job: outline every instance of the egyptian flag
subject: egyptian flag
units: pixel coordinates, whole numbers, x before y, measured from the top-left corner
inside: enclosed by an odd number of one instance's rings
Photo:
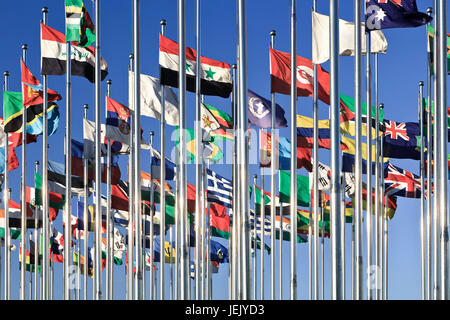
[[[66,36],[62,33],[41,23],[41,75],[62,75],[66,73]],[[95,81],[95,52],[93,47],[79,47],[75,45],[76,43],[72,42],[71,47],[71,74],[74,75],[83,77],[87,79],[93,84]],[[105,60],[101,59],[100,63],[101,71],[101,80],[105,79],[108,73],[108,66]]]
[[[219,96],[224,98],[228,98],[232,90],[232,83],[230,71],[230,66],[226,63],[210,59],[202,56],[200,60],[201,64],[201,94],[206,95]],[[178,43],[170,39],[160,35],[160,49],[159,53],[160,75],[160,84],[178,88],[179,53],[178,52],[179,48]],[[196,92],[196,51],[188,47],[186,49],[186,87],[188,91]]]
[[[22,216],[21,209],[21,205],[13,201],[14,200],[9,199],[9,227],[14,228],[21,228],[21,222]],[[26,228],[35,228],[35,219],[34,212],[33,212],[27,202],[27,220],[26,224],[27,224]],[[4,210],[0,210],[0,218],[5,219]],[[38,221],[38,228],[40,228],[42,224],[42,214]]]

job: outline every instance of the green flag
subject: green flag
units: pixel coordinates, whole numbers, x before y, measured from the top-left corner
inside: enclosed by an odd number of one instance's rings
[[[216,136],[216,137],[211,138],[211,140],[207,142],[204,141],[201,149],[203,149],[203,156],[205,159],[209,159],[215,162],[223,158],[224,154],[218,145],[224,139],[221,137]],[[191,128],[186,128],[186,139],[187,159],[189,162],[193,162],[195,158],[195,131]],[[175,144],[179,149],[179,127],[177,127],[174,132],[175,138]]]
[[[431,74],[435,75],[434,74],[434,70],[433,56],[434,45],[433,47],[434,35],[435,35],[434,31],[434,27],[430,24],[427,25],[428,41],[428,48],[430,63]],[[450,73],[450,37],[448,33],[447,34],[447,71],[449,75]]]
[[[297,206],[308,207],[309,205],[309,180],[308,176],[297,175]],[[291,186],[290,179],[290,173],[286,171],[280,170],[280,202],[285,203],[290,203],[290,187]]]
[[[92,45],[95,41],[95,28],[82,0],[65,0],[66,26],[66,41],[73,41],[77,42],[77,46],[82,47],[88,47]]]

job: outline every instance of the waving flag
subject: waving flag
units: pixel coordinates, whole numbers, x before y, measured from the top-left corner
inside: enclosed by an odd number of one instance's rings
[[[420,198],[421,194],[421,186],[420,177],[410,172],[403,169],[397,167],[389,163],[387,170],[385,173],[385,194],[411,198]]]
[[[308,176],[297,175],[297,206],[309,207],[309,180]],[[291,173],[287,171],[280,170],[280,202],[290,204],[290,183]]]
[[[202,95],[208,95],[219,96],[224,98],[228,98],[232,90],[231,67],[226,63],[210,59],[202,56],[200,59],[201,81],[200,87]],[[161,84],[178,88],[179,52],[179,47],[178,43],[160,34],[159,55],[159,60]],[[188,47],[186,49],[186,66],[182,66],[186,69],[186,89],[192,92],[196,92],[196,51]]]
[[[65,165],[54,161],[48,160],[48,190],[55,193],[60,194],[65,194],[65,186],[66,176]],[[75,194],[84,194],[84,182],[82,178],[72,175],[72,182],[71,180],[72,192]]]
[[[429,62],[431,67],[431,71],[433,75],[434,73],[434,60],[433,62],[434,54],[434,47],[433,43],[435,36],[434,27],[430,24],[427,25],[428,42]],[[447,33],[447,74],[450,74],[450,33]]]
[[[155,149],[151,147],[150,146],[151,156],[151,166],[152,174],[154,179],[161,179],[160,175],[161,161],[161,156],[159,152]],[[175,163],[171,160],[169,158],[165,157],[165,180],[173,180],[175,179],[176,167]]]
[[[205,134],[214,137],[220,137],[226,139],[233,140],[233,134],[232,130],[228,130],[233,128],[233,123],[232,119],[228,114],[223,111],[208,104],[202,102],[201,109],[201,117],[202,127],[205,131]],[[204,140],[210,140],[209,139]]]
[[[313,119],[305,116],[297,115],[297,146],[308,148],[313,148],[314,136],[314,123]],[[318,129],[318,142],[319,148],[331,149],[331,141],[330,120],[319,120]],[[348,148],[345,144],[341,142],[340,147],[341,150],[347,150]]]
[[[118,141],[129,146],[130,142],[130,110],[125,106],[116,101],[109,97],[106,97],[106,110],[107,112],[105,130],[105,138],[109,140]]]
[[[77,46],[83,47],[87,47],[92,45],[95,41],[95,28],[82,0],[65,0],[66,24],[66,40],[78,42]]]
[[[370,31],[375,30],[391,28],[401,28],[416,27],[424,25],[431,21],[432,17],[424,13],[418,11],[417,7],[416,0],[366,0],[366,30]]]
[[[212,201],[209,205],[210,205],[211,233],[212,236],[223,237],[221,238],[230,239],[230,216],[226,212],[226,207]]]
[[[251,90],[248,90],[247,99],[248,97],[248,120],[251,125],[261,128],[271,128],[272,110],[272,105],[270,101],[257,94]],[[276,104],[275,123],[275,128],[283,128],[287,127],[287,121],[284,115],[285,113],[282,107],[278,104]]]
[[[206,170],[207,174],[207,197],[208,201],[215,202],[223,206],[230,208],[232,207],[232,182],[229,180],[221,176],[215,172],[207,168]]]
[[[384,120],[385,134],[383,141],[383,152],[385,157],[398,158],[403,158],[420,160],[420,146],[419,142],[420,136],[420,131],[419,124],[414,122],[397,122],[388,120]]]

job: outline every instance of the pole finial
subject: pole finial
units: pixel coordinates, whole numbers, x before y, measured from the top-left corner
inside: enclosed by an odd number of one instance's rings
[[[83,106],[86,111],[88,108],[88,104],[84,104],[84,106]]]
[[[28,48],[27,44],[23,44],[22,46],[22,50],[27,50]]]
[[[134,54],[129,54],[129,59],[131,59],[129,60],[134,59]]]
[[[237,65],[235,64],[233,64],[232,67],[232,69],[237,69]]]
[[[167,23],[165,19],[161,19],[160,21],[160,25],[163,26],[165,26]]]
[[[424,82],[423,81],[419,81],[419,86],[423,87],[424,86]]]
[[[42,10],[42,13],[48,13],[48,7],[44,7],[40,10]]]
[[[150,136],[154,136],[155,132],[154,134],[154,131],[150,131]]]
[[[276,36],[276,31],[275,30],[271,30],[270,32],[270,36]]]
[[[110,79],[107,80],[107,85],[111,85],[112,84],[112,80]]]
[[[384,104],[382,103],[380,103],[379,106],[380,109],[384,109]]]
[[[4,71],[3,75],[5,76],[9,76],[10,75],[9,71]]]
[[[426,9],[428,15],[431,15],[433,12],[433,8],[432,7],[428,7],[427,10]]]
[[[35,164],[38,165],[39,165],[39,161],[35,161]]]

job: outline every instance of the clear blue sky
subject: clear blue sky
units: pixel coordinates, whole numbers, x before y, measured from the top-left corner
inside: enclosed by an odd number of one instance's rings
[[[385,118],[397,121],[417,121],[417,103],[418,81],[426,81],[426,27],[405,29],[393,29],[384,31],[388,44],[387,54],[379,56],[379,101],[385,104]],[[40,74],[40,40],[39,22],[42,16],[41,9],[44,5],[49,8],[48,25],[64,33],[65,22],[64,0],[36,0],[27,2],[10,1],[4,2],[2,25],[4,46],[0,53],[0,71],[8,70],[10,74],[9,90],[20,91],[20,68],[21,44],[28,43],[27,64],[36,77]],[[393,220],[389,222],[389,298],[394,299],[420,299],[420,248],[419,227],[420,203],[418,199],[398,198],[398,211]],[[276,30],[275,48],[286,52],[290,50],[289,14],[291,1],[265,1],[247,1],[248,87],[263,96],[270,98],[269,47],[269,31]],[[128,91],[127,76],[128,56],[132,51],[132,1],[112,0],[101,2],[101,55],[108,62],[109,72],[107,79],[112,79],[112,98],[128,106]],[[202,55],[231,64],[236,63],[236,37],[237,33],[235,1],[202,1],[201,16],[201,45]],[[160,20],[167,19],[166,36],[177,41],[177,0],[167,1],[141,1],[141,73],[159,77],[158,63]],[[82,130],[83,104],[89,104],[89,119],[94,120],[94,86],[84,78],[72,77],[72,138],[82,141],[83,134]],[[64,159],[63,147],[65,119],[65,76],[49,76],[49,87],[59,92],[64,98],[59,102],[61,115],[59,132],[49,138],[49,159],[63,163]],[[311,10],[313,1],[297,1],[297,54],[311,59]],[[308,244],[298,245],[298,299],[308,299]],[[340,92],[353,96],[354,57],[340,57]],[[218,274],[213,275],[213,299],[228,299],[227,288],[228,264],[222,265]],[[195,48],[195,0],[186,2],[186,40],[188,46]],[[27,185],[33,186],[34,161],[42,159],[42,136],[37,143],[28,146]],[[124,266],[115,267],[115,299],[125,299],[125,279]],[[347,298],[350,298],[351,282],[351,227],[347,225],[346,258]],[[155,130],[155,146],[159,149],[159,123],[156,119],[143,117],[144,139],[149,140],[149,131]],[[12,298],[19,298],[18,250],[12,254]],[[21,171],[20,167],[11,173],[12,199],[18,203]],[[289,261],[288,256],[289,244],[285,241],[283,273],[284,277],[284,298],[288,298]],[[204,101],[231,114],[230,100],[216,97],[206,97]],[[341,0],[339,17],[346,20],[353,20],[353,1]],[[394,159],[393,164],[417,174],[419,170],[419,161]],[[62,298],[62,264],[55,264],[55,298]],[[312,98],[299,98],[297,108],[299,114],[312,116]],[[192,128],[194,121],[195,95],[188,92],[188,111],[187,126]],[[329,247],[326,239],[325,254],[325,297],[329,298]],[[287,118],[290,110],[289,96],[276,94],[277,102],[285,109]],[[231,179],[231,165],[212,165],[212,169]],[[329,1],[318,0],[318,13],[329,14]],[[149,157],[147,152],[142,152],[142,170],[150,171]],[[266,298],[269,298],[269,256],[266,255]],[[419,10],[424,11],[433,4],[432,0],[418,1]],[[329,150],[320,150],[320,161],[329,164]],[[321,119],[328,118],[328,106],[322,104],[319,113]],[[195,183],[194,167],[189,165],[188,182]],[[126,175],[126,156],[122,156],[120,161],[122,176]],[[259,174],[259,167],[254,163],[250,168],[250,178],[255,173]],[[94,14],[91,0],[84,0],[92,18]],[[58,230],[62,232],[61,212],[55,224]],[[281,130],[281,134],[289,137],[289,128]],[[106,80],[102,84],[102,95],[106,93]],[[168,127],[166,136],[170,137],[173,127]],[[168,150],[172,149],[174,143],[168,142]],[[329,62],[322,66],[329,71]],[[299,174],[306,174],[306,170],[300,169]],[[76,214],[75,200],[72,213]],[[21,150],[16,148],[19,159]],[[106,114],[102,106],[102,118]],[[225,244],[224,239],[216,239]],[[276,293],[278,298],[278,278]]]

